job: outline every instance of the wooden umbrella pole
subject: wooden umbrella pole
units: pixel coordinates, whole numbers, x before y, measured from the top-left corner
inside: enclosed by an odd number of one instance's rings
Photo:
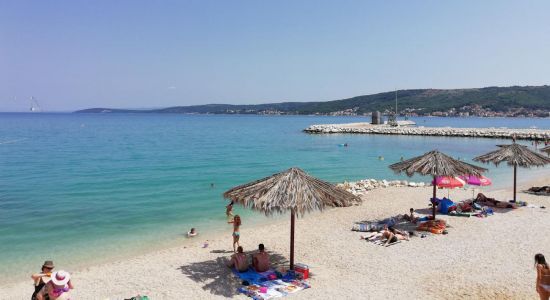
[[[433,220],[435,220],[436,212],[436,178],[434,175],[433,180],[433,197],[431,203],[432,201],[432,210]]]
[[[290,270],[294,270],[294,241],[295,221],[295,213],[294,209],[291,209],[291,223],[290,249]]]
[[[514,179],[513,196],[513,201],[516,202],[516,180],[517,170],[517,166],[518,165],[514,164]]]

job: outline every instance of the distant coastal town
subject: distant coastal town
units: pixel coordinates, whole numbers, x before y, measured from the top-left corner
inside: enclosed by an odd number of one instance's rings
[[[419,117],[423,116],[444,117],[507,117],[530,118],[536,117],[541,118],[545,118],[550,117],[550,111],[541,109],[517,108],[510,109],[506,111],[495,111],[490,108],[485,108],[479,105],[473,105],[461,106],[460,108],[451,108],[445,111],[421,112],[423,109],[405,108],[399,111],[399,116],[408,117]],[[312,115],[348,116],[371,116],[373,112],[361,113],[358,107],[326,113],[317,112]],[[228,110],[227,114],[249,114],[272,115],[283,115],[296,114],[296,113],[273,110],[254,111],[254,110],[241,111],[237,110]],[[388,109],[382,112],[383,115],[392,115],[394,112]]]

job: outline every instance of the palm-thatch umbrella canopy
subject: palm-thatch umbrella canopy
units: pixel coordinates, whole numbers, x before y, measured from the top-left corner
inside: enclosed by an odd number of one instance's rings
[[[361,201],[360,198],[350,193],[327,182],[320,180],[309,175],[299,168],[291,168],[283,172],[246,184],[235,187],[227,191],[223,195],[224,197],[251,209],[262,212],[266,215],[270,215],[284,213],[290,211],[291,215],[290,262],[290,268],[294,269],[294,237],[295,215],[302,216],[307,212],[318,210],[322,210],[326,207],[339,207],[350,206]]]
[[[514,143],[509,145],[498,145],[499,149],[477,157],[473,160],[486,163],[493,162],[497,167],[501,162],[506,161],[508,165],[514,167],[514,184],[513,201],[516,202],[516,189],[517,167],[529,168],[534,166],[539,167],[550,163],[550,158],[544,156],[531,150],[526,146]]]
[[[457,160],[447,155],[436,150],[434,150],[424,154],[389,166],[394,172],[399,173],[403,172],[410,177],[415,174],[426,175],[430,175],[434,177],[433,192],[432,205],[433,219],[435,219],[436,211],[435,203],[436,195],[436,189],[435,178],[438,176],[448,176],[452,177],[466,175],[471,175],[480,176],[482,172],[488,171],[486,169]]]
[[[548,147],[545,147],[541,149],[540,150],[540,151],[545,152],[549,155],[550,155],[550,146],[546,146]]]

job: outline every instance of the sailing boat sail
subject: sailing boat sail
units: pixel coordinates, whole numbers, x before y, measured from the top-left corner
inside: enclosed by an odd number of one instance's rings
[[[40,112],[41,110],[40,106],[37,101],[36,101],[34,97],[31,97],[30,102],[31,100],[31,104],[30,111],[33,112]]]

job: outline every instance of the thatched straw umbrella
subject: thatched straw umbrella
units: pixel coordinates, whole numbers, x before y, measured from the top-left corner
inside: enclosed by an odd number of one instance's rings
[[[399,173],[405,172],[406,175],[410,177],[416,173],[422,175],[432,175],[434,180],[433,189],[432,208],[433,218],[435,221],[436,209],[435,201],[436,197],[436,187],[435,180],[437,176],[446,176],[453,177],[467,175],[471,175],[480,176],[482,172],[488,171],[486,169],[457,160],[438,151],[434,150],[426,153],[420,156],[409,159],[402,162],[396,163],[389,166],[394,172]]]
[[[550,146],[546,146],[548,147],[545,147],[541,149],[540,150],[540,151],[545,152],[550,156]]]
[[[526,168],[543,166],[550,163],[550,158],[544,156],[538,153],[532,151],[526,146],[514,143],[509,145],[498,145],[499,149],[477,157],[473,160],[486,163],[493,162],[497,167],[501,162],[506,161],[508,165],[514,167],[514,178],[513,201],[516,202],[516,188],[517,168],[518,166]]]
[[[246,184],[235,187],[227,191],[223,195],[224,197],[251,209],[262,212],[266,215],[280,214],[290,211],[291,217],[290,258],[290,269],[294,269],[294,237],[295,215],[302,216],[307,212],[318,210],[322,210],[326,207],[340,207],[349,206],[361,201],[360,198],[350,193],[327,182],[320,180],[309,175],[299,168],[291,168],[283,172]]]

